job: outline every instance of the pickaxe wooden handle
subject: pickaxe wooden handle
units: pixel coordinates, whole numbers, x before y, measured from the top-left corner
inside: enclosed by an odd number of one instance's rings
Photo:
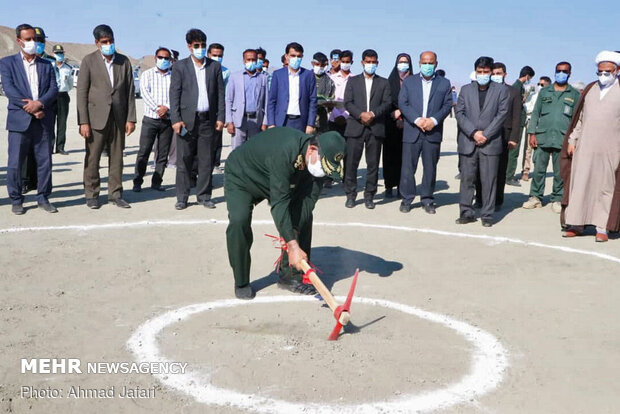
[[[339,306],[331,293],[308,263],[304,260],[302,260],[301,265],[304,272],[312,284],[317,290],[323,299],[329,306],[338,322],[343,326],[348,324],[350,320],[350,313],[346,310],[339,309]]]

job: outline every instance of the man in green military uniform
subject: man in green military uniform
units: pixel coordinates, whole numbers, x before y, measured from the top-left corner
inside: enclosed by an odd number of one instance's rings
[[[523,204],[523,208],[530,209],[542,207],[542,198],[544,194],[546,172],[549,161],[552,157],[554,176],[551,203],[552,210],[559,214],[561,210],[561,202],[563,194],[563,183],[560,173],[560,153],[564,138],[580,96],[579,91],[567,83],[571,73],[571,65],[567,62],[561,62],[556,65],[555,74],[555,83],[540,90],[527,131],[530,144],[534,150],[533,160],[534,164],[534,171],[532,176],[529,200]]]
[[[275,127],[260,133],[230,154],[226,162],[225,177],[225,195],[227,204],[229,223],[226,233],[229,261],[234,273],[236,298],[251,299],[256,295],[250,284],[250,250],[253,240],[251,221],[253,207],[264,199],[268,200],[276,227],[285,244],[286,254],[282,258],[278,285],[282,288],[301,294],[316,294],[313,285],[302,284],[301,260],[307,260],[311,249],[313,210],[323,185],[324,178],[342,180],[342,167],[341,162],[344,157],[346,146],[344,138],[338,132],[327,132],[316,137],[288,127]]]

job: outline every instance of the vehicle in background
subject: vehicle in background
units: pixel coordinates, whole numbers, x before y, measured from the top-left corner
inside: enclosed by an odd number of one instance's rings
[[[78,83],[79,67],[80,66],[73,66],[72,68],[73,84],[74,82],[73,87],[76,88]]]
[[[139,66],[138,66],[133,69],[133,76],[135,95],[138,99],[139,98],[141,97],[140,90],[140,77],[141,71]]]

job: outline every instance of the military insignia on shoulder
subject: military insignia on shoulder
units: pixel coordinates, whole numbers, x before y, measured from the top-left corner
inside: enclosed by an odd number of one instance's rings
[[[344,154],[342,153],[337,153],[334,158],[337,163],[338,161],[338,163],[344,158]]]
[[[299,154],[294,164],[294,168],[299,170],[303,170],[305,167],[305,165],[303,157],[301,154]]]

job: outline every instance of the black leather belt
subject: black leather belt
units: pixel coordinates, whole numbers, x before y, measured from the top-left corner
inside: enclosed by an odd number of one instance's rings
[[[257,117],[257,112],[246,112],[245,115],[247,118],[252,119],[256,119]]]
[[[298,119],[302,116],[298,115],[291,115],[287,114],[287,119]]]

